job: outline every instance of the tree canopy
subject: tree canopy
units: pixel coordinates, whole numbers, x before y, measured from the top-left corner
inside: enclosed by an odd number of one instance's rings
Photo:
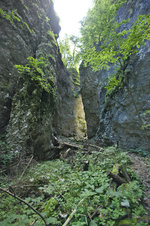
[[[62,56],[62,60],[64,64],[66,67],[67,68],[73,68],[77,70],[75,71],[78,71],[79,65],[81,60],[79,52],[79,45],[78,47],[79,42],[79,38],[73,35],[71,36],[66,35],[64,39],[59,41],[59,43],[60,51]]]
[[[116,18],[118,10],[123,4],[127,2],[127,0],[94,0],[94,7],[88,11],[86,18],[82,22],[81,32],[82,36],[81,40],[82,46],[82,57],[86,65],[87,63],[96,71],[103,69],[109,69],[110,64],[116,65],[119,63],[122,65],[129,57],[131,55],[137,52],[141,45],[145,44],[145,40],[150,40],[150,14],[146,15],[142,15],[138,16],[136,21],[133,23],[132,27],[128,25],[130,19],[123,20],[120,22],[117,21]]]

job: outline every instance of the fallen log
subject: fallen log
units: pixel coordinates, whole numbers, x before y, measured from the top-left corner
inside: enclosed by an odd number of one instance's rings
[[[126,166],[121,166],[120,168],[123,175],[127,182],[129,183],[131,180],[129,176],[125,167]]]
[[[118,185],[120,185],[127,182],[124,178],[120,177],[118,174],[114,174],[110,172],[109,175]]]

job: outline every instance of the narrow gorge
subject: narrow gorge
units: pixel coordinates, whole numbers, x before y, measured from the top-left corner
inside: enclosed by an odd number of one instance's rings
[[[52,0],[0,0],[0,173],[2,180],[0,187],[1,192],[11,193],[12,198],[16,194],[24,198],[34,197],[33,205],[37,205],[37,211],[46,211],[43,215],[49,223],[38,218],[34,221],[35,216],[30,213],[16,211],[21,218],[15,216],[12,221],[4,214],[7,198],[0,194],[2,201],[2,216],[0,216],[0,225],[84,225],[94,226],[99,225],[140,225],[149,225],[150,220],[148,216],[150,212],[150,191],[149,164],[150,148],[150,30],[143,42],[129,58],[124,61],[123,68],[123,76],[118,75],[119,69],[115,75],[115,80],[113,80],[115,64],[109,62],[109,70],[94,70],[90,64],[82,61],[79,68],[80,84],[75,82],[77,73],[72,67],[70,71],[64,65],[59,45],[59,35],[61,28],[59,24],[59,18],[54,9],[54,4]],[[150,0],[130,0],[124,2],[117,11],[115,19],[118,23],[130,19],[128,23],[122,23],[119,32],[125,29],[131,29],[139,15],[150,15]],[[103,44],[101,40],[100,46],[95,42],[93,48],[98,52]],[[30,174],[22,181],[28,169],[32,165]],[[10,182],[13,188],[15,192],[6,189]],[[96,0],[94,4],[103,3],[107,1]],[[11,178],[16,177],[20,178],[13,183]],[[9,206],[13,205],[13,201],[8,200]],[[42,201],[37,201],[36,197],[40,197]],[[79,214],[75,213],[79,206]],[[81,46],[81,56],[84,51]],[[23,218],[25,214],[29,219]],[[140,152],[144,155],[139,156]]]

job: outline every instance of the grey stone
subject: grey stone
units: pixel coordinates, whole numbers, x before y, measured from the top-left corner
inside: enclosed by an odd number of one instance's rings
[[[72,75],[69,74],[62,63],[57,40],[60,31],[59,20],[55,13],[53,2],[50,0],[41,0],[37,1],[10,0],[5,1],[1,0],[0,3],[0,8],[7,13],[15,9],[15,14],[21,21],[14,20],[11,22],[5,18],[0,17],[0,104],[0,135],[6,133],[6,141],[11,152],[20,157],[33,154],[38,159],[49,159],[55,157],[55,151],[53,141],[53,134],[56,133],[60,135],[73,136],[75,135],[84,136],[86,132],[85,125],[79,124],[79,121],[84,121],[83,108],[81,97],[75,99],[74,92],[75,88],[73,84]],[[48,93],[33,79],[26,79],[20,76],[14,66],[16,65],[26,65],[28,61],[27,58],[31,56],[38,59],[42,56],[46,56],[48,59],[48,63],[44,71],[45,75],[52,74],[54,81],[53,87],[58,97],[54,99],[54,95],[50,92]],[[56,38],[55,40],[49,33],[54,32]],[[76,102],[80,108],[75,110]],[[50,78],[49,83],[51,84]]]
[[[131,57],[126,70],[128,77],[128,83],[129,91],[126,86],[114,93],[108,101],[106,101],[106,91],[105,87],[112,70],[106,71],[93,72],[90,68],[85,68],[81,67],[80,71],[83,103],[87,122],[87,128],[88,136],[91,137],[91,135],[96,137],[97,141],[106,138],[115,143],[118,143],[120,147],[127,148],[134,148],[149,149],[150,141],[150,118],[150,114],[145,114],[145,110],[150,110],[149,102],[150,104],[150,43],[148,40],[145,45],[141,47],[136,55]],[[138,1],[134,0],[132,1],[128,1],[118,12],[116,19],[120,21],[129,17],[131,18],[130,22],[128,26],[130,27],[138,15],[150,13],[150,1],[144,0]],[[143,125],[149,126],[143,130]],[[98,79],[99,83],[96,86]]]

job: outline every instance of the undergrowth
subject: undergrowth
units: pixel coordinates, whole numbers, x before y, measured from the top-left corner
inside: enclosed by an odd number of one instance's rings
[[[112,226],[127,225],[133,226],[137,225],[141,226],[148,225],[147,221],[148,217],[146,212],[142,205],[143,193],[143,189],[135,173],[130,168],[130,161],[126,153],[119,150],[114,147],[110,147],[101,152],[94,151],[90,152],[86,152],[82,150],[75,152],[65,159],[43,162],[39,163],[30,169],[20,182],[17,179],[13,180],[9,186],[13,187],[15,192],[42,214],[46,220],[48,225],[63,225],[70,216],[68,225],[77,226],[87,225],[91,226],[102,225]],[[45,225],[40,218],[29,208],[15,200],[13,197],[0,193],[0,226],[11,225],[36,225],[34,226]],[[130,182],[118,184],[111,178],[110,173],[117,173],[118,167],[125,167],[130,178]],[[3,187],[8,187],[8,184],[3,184]],[[121,171],[119,175],[123,175]]]
[[[5,138],[5,134],[0,134],[0,172],[6,171],[7,168],[9,168],[9,166],[12,162],[14,156],[13,155],[10,151],[10,148],[8,144],[6,143]]]
[[[47,68],[49,63],[48,59],[48,55],[47,57],[40,57],[40,59],[37,59],[30,56],[30,57],[27,58],[28,62],[29,63],[24,66],[22,65],[15,65],[15,69],[16,67],[21,76],[23,76],[26,80],[30,80],[38,83],[46,92],[51,93],[54,95],[55,95],[55,88],[54,90],[55,83],[52,71],[48,70],[48,73],[45,72],[47,72]],[[54,60],[53,56],[51,55],[49,55],[49,58],[51,58]]]

